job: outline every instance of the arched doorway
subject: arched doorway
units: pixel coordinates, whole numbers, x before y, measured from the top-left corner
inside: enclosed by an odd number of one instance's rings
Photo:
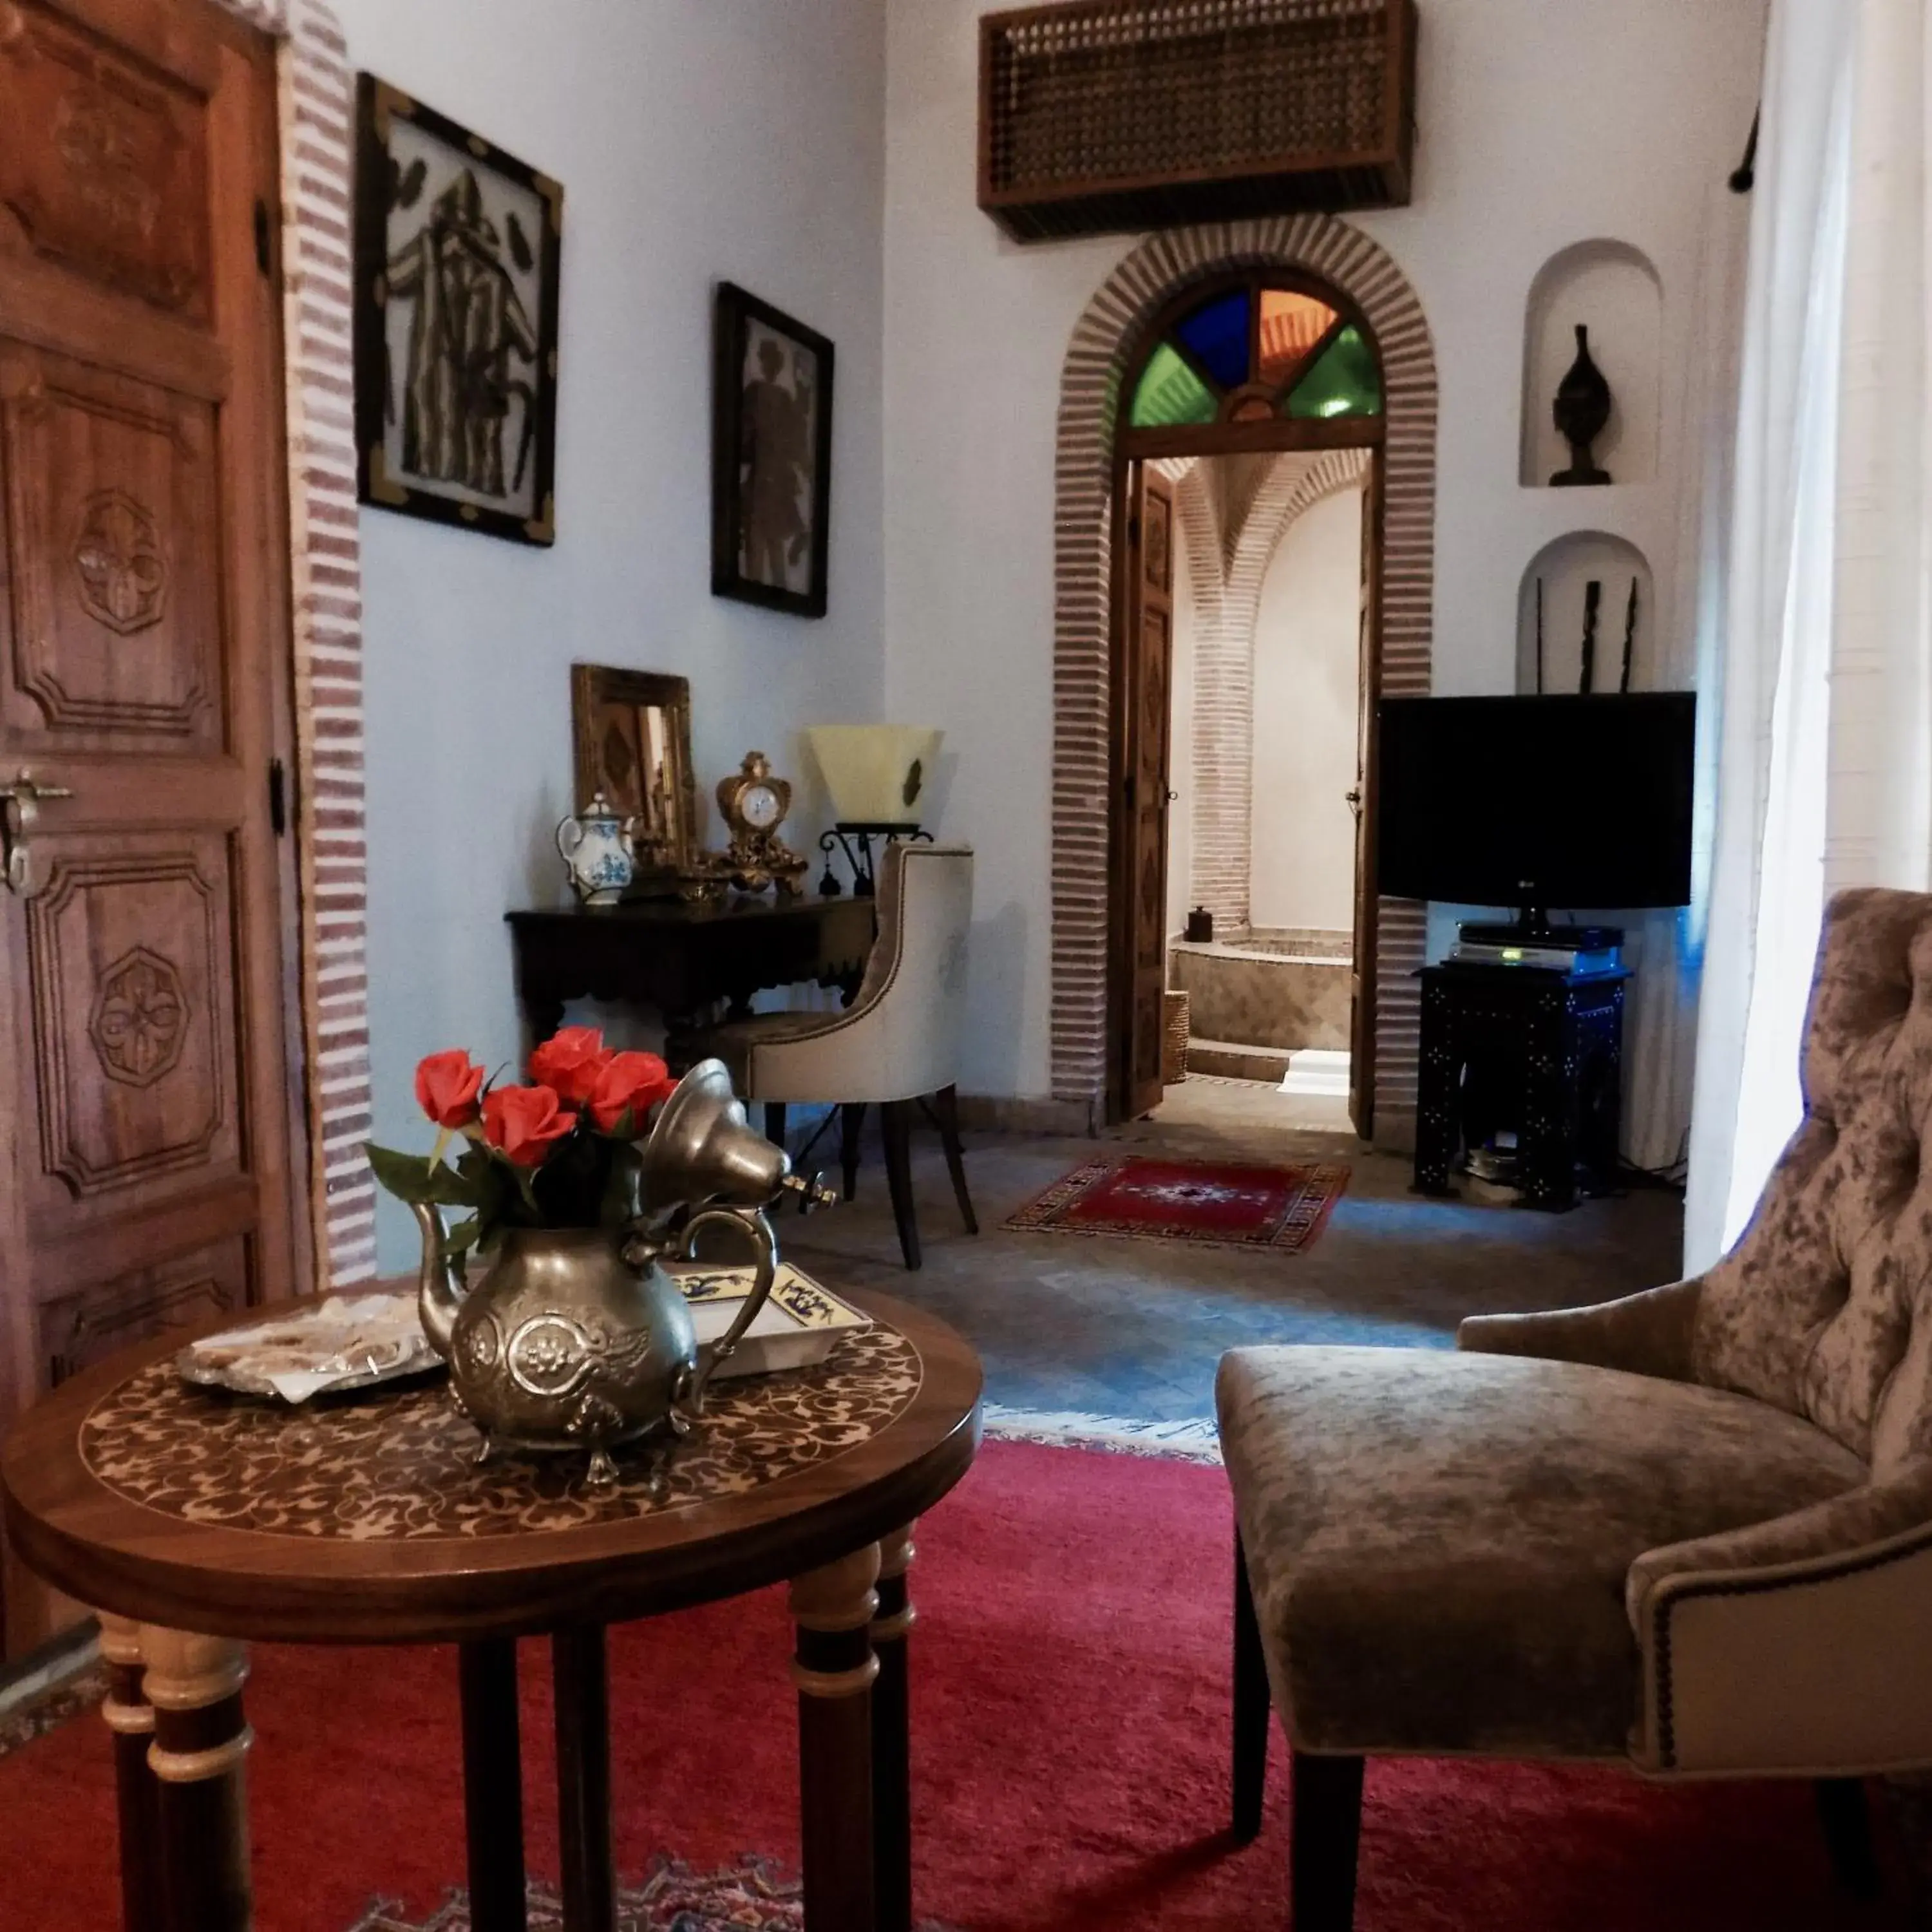
[[[1380,687],[1383,693],[1426,693],[1430,685],[1436,386],[1432,348],[1419,304],[1399,270],[1369,237],[1333,217],[1307,215],[1166,232],[1136,248],[1096,293],[1073,334],[1063,370],[1056,470],[1056,523],[1052,1072],[1054,1094],[1104,1111],[1110,1090],[1109,956],[1121,895],[1113,829],[1124,716],[1114,671],[1114,610],[1120,533],[1115,526],[1124,452],[1138,382],[1166,325],[1197,306],[1216,284],[1244,278],[1328,300],[1372,349],[1379,363]],[[1424,908],[1386,899],[1377,905],[1374,947],[1362,963],[1377,1018],[1372,1102],[1376,1141],[1400,1146],[1412,1138],[1417,1065],[1415,989],[1410,976],[1423,957]],[[1250,409],[1246,434],[1275,434],[1281,416],[1261,420],[1262,398],[1244,378],[1219,390],[1215,428],[1224,405]]]

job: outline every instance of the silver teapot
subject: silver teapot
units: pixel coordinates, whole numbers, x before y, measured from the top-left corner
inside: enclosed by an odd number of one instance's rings
[[[616,1479],[611,1448],[662,1432],[674,1442],[700,1418],[707,1383],[764,1308],[776,1277],[778,1246],[766,1209],[789,1196],[809,1209],[836,1198],[816,1181],[793,1175],[787,1154],[752,1130],[722,1062],[708,1059],[691,1070],[666,1102],[642,1150],[639,1220],[614,1228],[504,1228],[488,1269],[472,1288],[446,1250],[441,1218],[434,1206],[415,1205],[423,1245],[418,1307],[427,1339],[448,1364],[454,1401],[484,1436],[479,1462],[496,1445],[535,1451],[588,1450],[590,1482],[602,1486]],[[689,1259],[706,1229],[728,1230],[748,1241],[758,1263],[753,1289],[729,1330],[701,1356],[685,1297],[661,1264],[668,1256]]]

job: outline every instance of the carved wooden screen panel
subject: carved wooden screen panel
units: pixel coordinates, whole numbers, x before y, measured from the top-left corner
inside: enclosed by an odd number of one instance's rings
[[[256,248],[276,191],[274,67],[268,43],[196,0],[121,0],[87,16],[115,23],[110,39],[56,0],[0,0],[0,1412],[154,1328],[290,1290],[293,1275],[278,860],[269,814],[268,763],[286,730],[286,518],[280,499],[278,290]],[[8,1574],[9,1647],[35,1637],[17,1574]]]

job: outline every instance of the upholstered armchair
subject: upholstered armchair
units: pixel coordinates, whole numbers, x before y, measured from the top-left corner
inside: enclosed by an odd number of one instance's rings
[[[765,1103],[767,1136],[783,1140],[787,1105],[794,1102],[836,1103],[839,1106],[844,1198],[856,1192],[860,1134],[866,1106],[878,1104],[890,1196],[905,1267],[920,1268],[921,1250],[912,1192],[910,1147],[914,1113],[924,1111],[938,1128],[958,1204],[968,1233],[977,1234],[957,1126],[956,1081],[964,1016],[974,860],[970,847],[897,840],[888,844],[878,870],[878,936],[852,1004],[839,1013],[773,1013],[726,1024],[704,1037],[703,1048],[725,1061],[740,1097]]]
[[[1705,1276],[1592,1308],[1464,1321],[1455,1352],[1330,1347],[1244,1348],[1224,1357],[1217,1382],[1220,1430],[1236,1509],[1235,1824],[1244,1835],[1258,1828],[1270,1702],[1291,1742],[1292,1923],[1298,1932],[1337,1932],[1351,1924],[1364,1758],[1385,1754],[1612,1760],[1654,1778],[1783,1775],[1818,1780],[1822,1816],[1841,1877],[1861,1888],[1873,1881],[1860,1776],[1932,1765],[1932,1176],[1922,1172],[1932,1118],[1932,898],[1873,889],[1844,893],[1829,908],[1803,1052],[1805,1114],[1738,1245]]]

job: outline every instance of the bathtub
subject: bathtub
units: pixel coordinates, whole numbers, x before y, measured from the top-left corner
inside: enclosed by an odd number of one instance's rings
[[[1168,946],[1168,985],[1189,994],[1190,1037],[1200,1040],[1291,1052],[1309,1048],[1346,1051],[1350,1045],[1352,937],[1349,934],[1276,929],[1257,931],[1206,944],[1173,939]]]

